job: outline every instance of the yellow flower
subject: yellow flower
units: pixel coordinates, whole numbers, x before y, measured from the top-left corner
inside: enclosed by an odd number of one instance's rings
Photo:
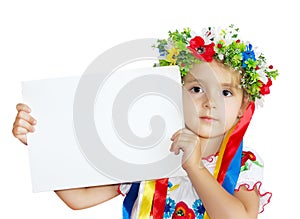
[[[176,58],[179,53],[179,50],[178,49],[173,47],[173,49],[172,47],[169,51],[168,49],[168,55],[166,57],[166,61],[170,62],[170,65],[175,65],[177,60]]]
[[[220,39],[219,42],[219,44],[225,45],[226,43],[224,39]]]

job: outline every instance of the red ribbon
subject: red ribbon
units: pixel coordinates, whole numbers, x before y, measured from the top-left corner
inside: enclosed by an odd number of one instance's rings
[[[250,102],[250,103],[243,115],[238,122],[230,136],[228,140],[227,144],[222,161],[219,173],[217,179],[218,182],[222,184],[224,180],[227,171],[232,159],[234,156],[241,142],[250,122],[255,109],[255,105],[254,102]]]
[[[153,219],[162,219],[164,215],[165,206],[166,202],[166,198],[168,189],[168,179],[166,178],[162,179],[160,179],[156,180],[154,197],[153,200],[153,206],[152,211]]]

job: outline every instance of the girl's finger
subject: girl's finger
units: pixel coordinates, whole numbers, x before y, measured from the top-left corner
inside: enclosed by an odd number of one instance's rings
[[[194,138],[195,140],[195,135],[187,133],[180,133],[176,135],[173,139],[173,141],[177,141],[178,143],[178,141],[189,142],[193,141]]]
[[[176,137],[177,135],[181,133],[182,129],[181,129],[177,131],[171,136],[171,140],[173,141]]]
[[[24,111],[20,111],[17,115],[17,119],[24,120],[31,124],[31,125],[35,125],[36,123],[36,119],[34,119],[31,115]]]
[[[174,141],[171,145],[170,150],[171,152],[175,152],[175,154],[179,154],[181,149],[184,153],[190,146],[191,148],[191,140],[188,138],[183,138],[181,139],[182,138],[178,139],[174,140]]]
[[[25,104],[21,103],[17,104],[16,107],[17,111],[24,111],[28,113],[32,112],[31,111],[30,107]]]
[[[16,136],[23,144],[27,145],[27,136],[25,135],[18,135],[20,136]]]
[[[189,134],[187,133],[193,133],[188,130],[189,129],[184,128],[182,129],[180,129],[173,134],[171,138],[171,140],[174,140],[177,136],[181,134],[185,133]]]
[[[35,130],[33,126],[28,122],[25,120],[21,119],[17,119],[14,125],[14,127],[18,128],[19,127],[24,128],[29,132],[34,132]]]
[[[170,151],[170,152],[174,152],[177,156],[180,152],[180,148],[176,145],[176,142],[174,142],[171,144]]]
[[[18,135],[26,135],[28,132],[28,130],[22,127],[18,126],[19,127],[14,127],[13,129],[13,133],[16,138]]]

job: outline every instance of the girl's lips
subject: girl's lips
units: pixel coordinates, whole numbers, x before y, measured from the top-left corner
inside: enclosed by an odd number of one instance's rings
[[[216,121],[218,120],[214,118],[209,116],[201,116],[200,119],[205,121],[210,122]]]

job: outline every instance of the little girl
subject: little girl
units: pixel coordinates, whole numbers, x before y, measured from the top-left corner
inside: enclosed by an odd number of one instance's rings
[[[263,211],[263,207],[270,201],[271,193],[262,191],[263,162],[255,152],[244,147],[242,139],[253,115],[255,102],[261,104],[263,95],[268,94],[272,81],[279,74],[266,61],[263,55],[255,52],[251,44],[242,42],[238,37],[238,29],[230,25],[228,29],[222,29],[209,28],[204,30],[202,36],[191,36],[190,28],[183,31],[169,32],[169,39],[158,40],[156,47],[159,51],[159,66],[178,65],[182,76],[183,107],[185,124],[185,128],[177,131],[171,138],[173,142],[169,150],[176,154],[183,153],[182,166],[188,175],[173,178],[139,182],[55,191],[58,196],[72,209],[84,209],[104,202],[120,194],[125,196],[123,207],[123,218],[152,218],[156,219],[167,218],[205,218],[218,219],[247,218],[251,219],[257,218],[258,213]],[[13,128],[13,135],[25,144],[27,144],[26,136],[28,132],[34,132],[35,119],[30,115],[31,111],[26,104],[17,104],[18,113]]]

